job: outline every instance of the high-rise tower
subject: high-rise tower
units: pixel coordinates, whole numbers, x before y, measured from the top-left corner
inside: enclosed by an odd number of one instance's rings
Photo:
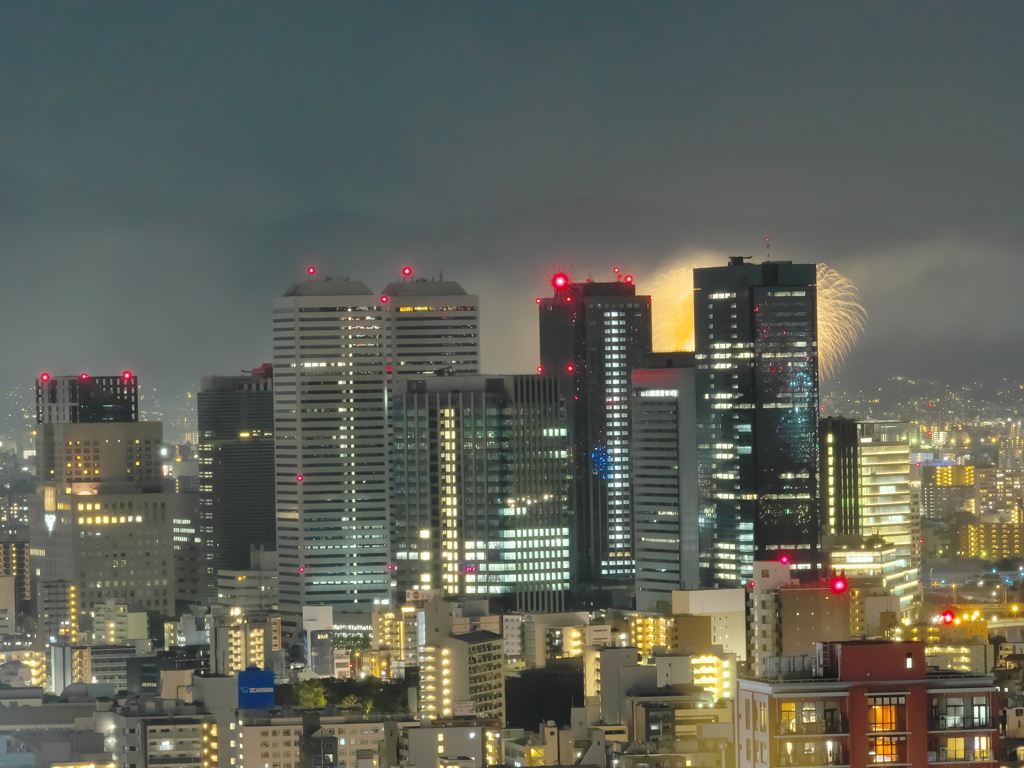
[[[218,569],[247,569],[250,562],[250,547],[265,545],[273,546],[276,540],[275,518],[272,366],[265,365],[244,375],[204,377],[197,398],[199,441],[198,452],[201,480],[199,489],[200,521],[208,543],[206,567],[212,583]]]
[[[641,611],[654,610],[671,603],[673,590],[691,590],[699,587],[699,515],[696,453],[695,372],[693,352],[653,353],[632,375],[632,453],[631,457],[636,570],[636,608]]]
[[[367,613],[389,597],[388,571],[387,446],[384,379],[383,314],[377,295],[359,281],[321,279],[297,283],[273,303],[275,476],[280,605],[286,629],[300,628],[302,605],[329,604],[342,613]]]
[[[516,375],[512,376],[462,376],[409,379],[392,406],[392,459],[394,567],[398,590],[442,589],[448,595],[474,598],[507,594],[515,595],[517,609],[534,612],[560,610],[569,585],[568,444],[564,406],[554,377]]]
[[[375,604],[390,603],[387,395],[401,387],[400,377],[431,375],[440,371],[476,372],[479,358],[478,301],[455,282],[418,280],[394,283],[376,295],[364,283],[351,280],[312,279],[295,284],[274,303],[274,413],[276,496],[280,605],[287,630],[295,631],[304,605],[333,605],[336,614],[370,614]]]
[[[631,584],[634,572],[633,525],[630,503],[630,447],[631,427],[629,409],[630,373],[651,350],[651,297],[637,294],[631,277],[626,276],[615,282],[574,282],[561,272],[553,277],[554,297],[539,299],[541,371],[557,377],[566,398],[571,460],[570,506],[574,513],[575,584],[606,585]]]
[[[746,263],[735,257],[728,266],[694,270],[694,287],[698,413],[698,458],[702,521],[702,582],[732,587],[750,579],[754,560],[773,560],[786,553],[798,569],[815,569],[820,564],[818,508],[816,496],[818,387],[816,311],[816,265],[785,262]]]

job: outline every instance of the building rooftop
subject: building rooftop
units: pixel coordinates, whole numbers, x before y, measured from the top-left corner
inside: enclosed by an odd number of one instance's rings
[[[390,282],[383,290],[381,294],[394,297],[411,296],[464,296],[468,295],[466,291],[458,282],[439,280],[418,280],[403,282]]]
[[[374,296],[373,292],[363,282],[344,279],[332,279],[326,278],[294,283],[285,293],[284,297],[301,296],[336,296],[357,295]]]
[[[478,630],[472,632],[456,635],[452,635],[453,638],[468,644],[475,644],[492,641],[503,641],[502,636],[495,633],[483,630]]]

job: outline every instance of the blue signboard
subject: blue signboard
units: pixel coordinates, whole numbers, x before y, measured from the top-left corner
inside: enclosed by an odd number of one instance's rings
[[[272,710],[275,705],[274,689],[275,677],[273,670],[261,670],[255,667],[250,667],[244,671],[238,673],[238,708],[249,710]]]

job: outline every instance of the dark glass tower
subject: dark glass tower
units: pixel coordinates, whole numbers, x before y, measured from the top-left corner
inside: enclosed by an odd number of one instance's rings
[[[698,269],[694,271],[698,415],[698,459],[702,520],[702,582],[706,585],[736,586],[751,578],[753,561],[789,555],[798,571],[818,568],[820,531],[817,497],[818,387],[816,309],[816,265],[785,262],[746,263],[734,257],[728,266]]]
[[[542,370],[559,378],[561,390],[566,394],[571,463],[570,505],[575,520],[574,584],[599,586],[632,585],[634,575],[633,520],[631,509],[630,472],[631,422],[629,408],[631,371],[642,366],[643,358],[651,352],[652,341],[650,296],[638,295],[630,277],[607,283],[586,282],[576,283],[561,273],[552,279],[555,296],[540,300],[540,353]]]
[[[198,411],[200,484],[199,503],[201,528],[210,544],[206,559],[207,568],[212,577],[220,569],[248,569],[250,565],[250,547],[262,545],[273,547],[276,539],[275,512],[272,371],[268,364],[243,376],[205,376],[197,399]]]

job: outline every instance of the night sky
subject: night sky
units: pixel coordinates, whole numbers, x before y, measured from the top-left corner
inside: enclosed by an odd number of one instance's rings
[[[422,275],[444,274],[483,296],[484,368],[495,373],[529,371],[536,365],[536,304],[553,267],[600,278],[618,264],[636,275],[639,287],[667,268],[763,251],[764,237],[772,238],[772,258],[826,262],[857,282],[870,319],[842,377],[863,385],[898,374],[962,383],[1002,376],[1024,380],[1020,333],[1024,103],[1024,5],[1017,3],[643,2],[309,2],[41,3],[4,0],[0,7],[0,296],[3,339],[0,389],[27,388],[38,371],[108,373],[130,368],[168,397],[196,389],[203,374],[251,368],[270,359],[269,303],[312,263],[326,274],[348,275],[380,289],[407,262]]]

